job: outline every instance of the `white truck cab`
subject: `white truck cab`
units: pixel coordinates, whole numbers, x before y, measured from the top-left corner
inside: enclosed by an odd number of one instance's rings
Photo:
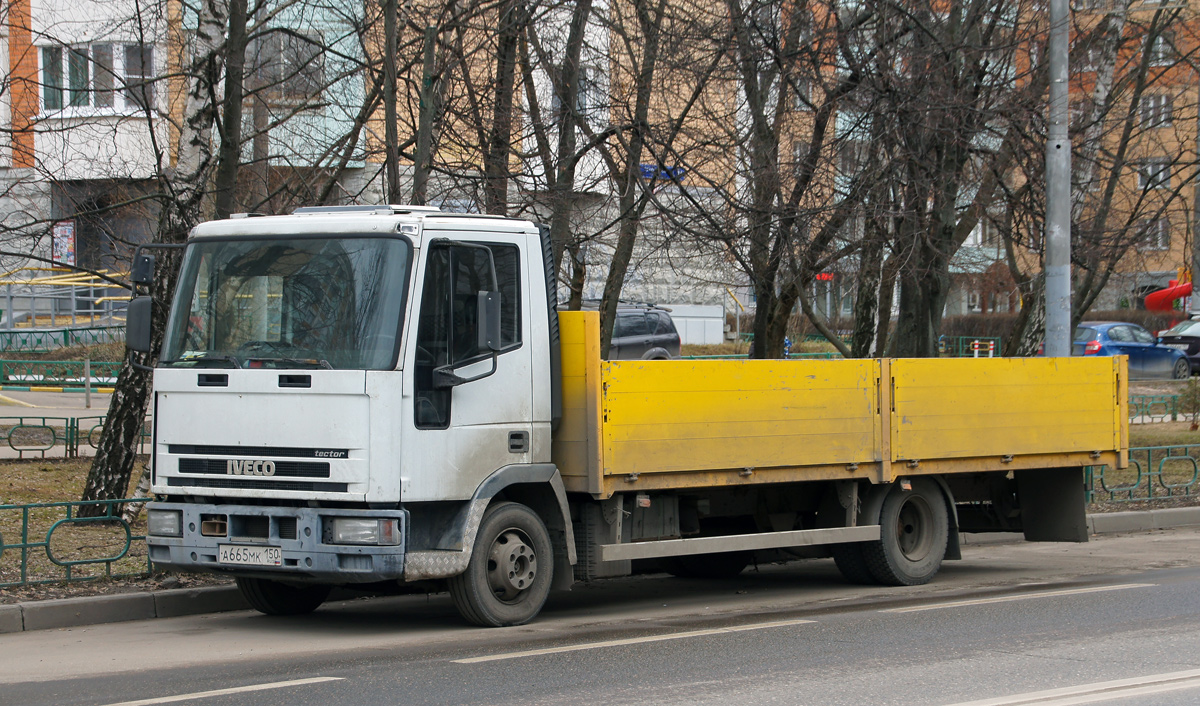
[[[460,606],[476,623],[507,624],[532,618],[546,597],[557,561],[561,583],[570,583],[574,546],[562,483],[549,458],[556,394],[553,374],[554,283],[547,276],[548,236],[530,221],[439,213],[433,209],[398,207],[304,208],[289,216],[243,217],[201,224],[190,233],[154,379],[152,492],[162,499],[148,506],[150,559],[159,567],[233,574],[252,605],[268,613],[307,612],[321,603],[330,586],[462,577],[488,506],[509,511],[492,542],[506,551],[497,568],[461,588]],[[508,504],[490,502],[500,493],[515,501]]]

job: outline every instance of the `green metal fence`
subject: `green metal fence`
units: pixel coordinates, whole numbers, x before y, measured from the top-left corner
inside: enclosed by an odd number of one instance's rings
[[[0,588],[53,583],[89,581],[101,578],[120,578],[148,575],[151,567],[143,535],[135,534],[130,524],[120,516],[123,507],[130,499],[118,500],[0,505]],[[99,514],[95,517],[80,517],[81,510],[86,507],[85,515]]]
[[[0,330],[0,353],[19,352],[41,352],[55,350],[66,347],[90,345],[124,341],[126,328],[122,326],[55,329],[22,329]]]
[[[11,416],[0,418],[0,442],[8,445],[22,459],[31,457],[46,458],[48,453],[66,458],[76,458],[85,445],[95,449],[106,420],[106,416],[76,417]],[[151,435],[151,420],[147,419],[143,426],[139,442],[139,453],[145,453],[145,445]]]
[[[1136,422],[1152,422],[1177,421],[1183,417],[1183,410],[1181,406],[1179,395],[1129,395],[1129,418]]]
[[[0,384],[9,385],[50,386],[83,386],[85,382],[85,361],[46,361],[0,360]],[[112,361],[91,361],[90,366],[91,382],[93,386],[110,386],[114,384],[124,362]]]
[[[1088,502],[1134,502],[1157,501],[1195,495],[1200,489],[1200,444],[1176,446],[1162,446],[1131,448],[1129,452],[1130,468],[1117,470],[1106,466],[1089,468],[1086,477]]]

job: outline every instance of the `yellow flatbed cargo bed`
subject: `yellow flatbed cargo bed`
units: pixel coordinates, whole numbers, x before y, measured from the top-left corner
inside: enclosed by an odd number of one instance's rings
[[[553,440],[553,457],[568,490],[605,498],[617,492],[695,488],[855,478],[881,483],[903,476],[1103,465],[1125,467],[1128,462],[1127,378],[1125,357],[930,359],[601,361],[599,354],[599,318],[596,312],[564,312],[559,315],[562,340],[563,418]]]

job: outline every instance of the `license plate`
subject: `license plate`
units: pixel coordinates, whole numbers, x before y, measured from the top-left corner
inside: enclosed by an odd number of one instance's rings
[[[1189,347],[1190,344],[1182,343],[1170,343],[1166,346],[1176,349],[1186,351]]]
[[[280,566],[282,562],[281,547],[261,546],[227,545],[219,545],[218,558],[218,563],[227,564],[263,566]]]

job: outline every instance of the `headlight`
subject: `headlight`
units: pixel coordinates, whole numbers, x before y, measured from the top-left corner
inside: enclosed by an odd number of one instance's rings
[[[390,545],[400,544],[400,533],[397,519],[388,519],[338,517],[326,518],[325,527],[325,542],[331,544]]]
[[[147,514],[148,535],[158,536],[182,537],[182,512],[177,510],[158,510],[150,509]]]

